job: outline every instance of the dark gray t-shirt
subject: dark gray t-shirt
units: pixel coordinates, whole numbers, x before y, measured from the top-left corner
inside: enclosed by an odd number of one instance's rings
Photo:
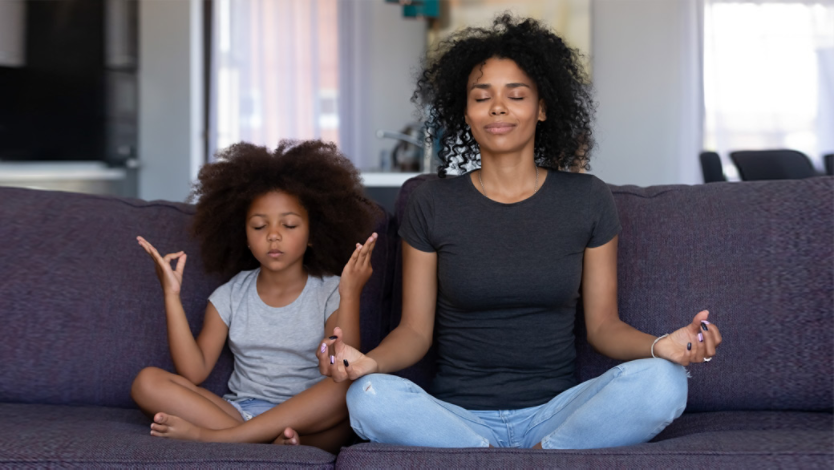
[[[469,175],[426,182],[415,190],[410,198],[399,232],[400,237],[416,249],[438,254],[438,293],[435,324],[435,342],[438,353],[437,374],[429,392],[440,399],[473,410],[519,409],[542,404],[576,384],[575,373],[574,321],[581,280],[584,249],[608,243],[621,229],[612,193],[603,182],[592,175],[550,171],[538,192],[526,200],[511,204],[498,203],[482,195],[471,182]]]

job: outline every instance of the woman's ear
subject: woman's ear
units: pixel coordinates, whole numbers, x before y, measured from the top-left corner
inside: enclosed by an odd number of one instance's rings
[[[538,120],[541,121],[545,121],[546,119],[546,107],[544,102],[543,99],[539,99],[538,114]]]

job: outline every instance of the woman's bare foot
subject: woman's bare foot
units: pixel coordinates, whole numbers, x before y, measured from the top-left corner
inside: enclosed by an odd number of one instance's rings
[[[190,423],[179,417],[160,412],[154,415],[154,423],[151,424],[151,435],[160,437],[184,440],[200,441],[200,428]]]
[[[287,427],[281,435],[277,437],[272,443],[278,445],[289,445],[296,446],[301,444],[300,436],[298,434],[293,428]]]

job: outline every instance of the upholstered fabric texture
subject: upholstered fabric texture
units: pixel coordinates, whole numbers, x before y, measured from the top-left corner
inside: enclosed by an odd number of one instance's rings
[[[193,443],[152,437],[149,433],[150,420],[137,410],[100,407],[80,407],[45,405],[0,404],[0,468],[58,467],[63,468],[135,468],[139,467],[168,468],[265,468],[332,469],[336,457],[327,452],[308,446],[283,446],[260,444]]]
[[[731,410],[832,410],[834,365],[829,356],[834,346],[834,269],[834,177],[821,177],[801,180],[648,187],[611,186],[623,228],[619,238],[618,279],[619,314],[624,321],[641,330],[658,336],[688,324],[701,309],[710,310],[709,320],[719,326],[724,341],[716,358],[708,364],[690,365],[688,412]],[[596,377],[617,363],[594,352],[585,339],[583,312],[577,312],[577,369],[580,381]],[[430,382],[434,370],[430,356],[400,374],[425,387]],[[397,217],[402,217],[411,191],[435,175],[422,175],[405,183],[396,204]],[[396,299],[390,327],[398,325],[401,306]],[[394,280],[395,300],[402,283],[399,269]]]
[[[736,468],[743,469],[778,468],[828,469],[834,464],[832,418],[830,413],[774,412],[722,412],[687,414],[675,422],[652,442],[635,446],[585,450],[473,449],[434,449],[374,444],[362,444],[343,449],[338,455],[336,467],[348,469],[381,468],[457,468],[461,469],[550,468],[585,468],[600,469],[623,468]]]
[[[168,345],[162,292],[151,260],[135,240],[137,235],[143,236],[163,254],[183,250],[189,254],[181,297],[193,333],[200,331],[209,294],[227,279],[205,274],[197,242],[188,234],[195,207],[187,204],[8,188],[0,188],[0,304],[5,339],[0,344],[0,402],[113,406],[134,408],[129,389],[134,377],[143,367],[154,366],[173,371]],[[384,212],[378,224],[379,239],[371,261],[374,273],[364,289],[361,304],[363,349],[376,346],[382,334],[379,319],[389,312],[393,262],[392,223]],[[225,393],[233,361],[227,347],[203,386],[218,394]]]

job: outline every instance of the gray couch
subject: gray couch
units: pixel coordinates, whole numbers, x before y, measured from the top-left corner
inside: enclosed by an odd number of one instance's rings
[[[623,228],[620,238],[619,273],[620,313],[624,320],[645,331],[660,334],[687,323],[698,309],[709,309],[725,340],[718,357],[709,364],[692,366],[687,412],[650,443],[626,448],[573,451],[538,451],[515,449],[430,449],[362,443],[344,448],[337,456],[306,446],[292,448],[258,444],[209,444],[169,441],[149,436],[149,421],[130,400],[130,382],[141,368],[152,365],[172,370],[166,339],[162,297],[151,263],[134,240],[139,233],[165,251],[181,250],[197,255],[199,249],[187,233],[194,207],[185,204],[5,188],[0,188],[0,313],[4,334],[0,348],[0,467],[286,467],[290,468],[491,467],[747,467],[832,468],[834,464],[834,362],[834,177],[802,180],[640,188],[612,186]],[[362,297],[363,349],[373,348],[399,321],[401,282],[396,218],[386,216],[379,221],[380,240],[373,258],[374,274]],[[207,296],[226,279],[205,274],[199,256],[190,256],[182,297],[193,331],[199,330]],[[590,350],[578,321],[578,378],[594,377],[616,364]],[[227,349],[204,386],[218,393],[225,392],[232,359]],[[400,374],[426,386],[432,378],[432,353]],[[407,181],[396,206],[400,215],[412,190],[431,176],[423,176]]]

